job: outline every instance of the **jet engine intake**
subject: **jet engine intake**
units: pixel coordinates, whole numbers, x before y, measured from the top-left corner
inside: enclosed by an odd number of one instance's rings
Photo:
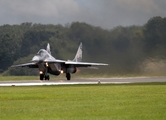
[[[76,67],[71,67],[66,69],[66,73],[76,73],[77,70]]]

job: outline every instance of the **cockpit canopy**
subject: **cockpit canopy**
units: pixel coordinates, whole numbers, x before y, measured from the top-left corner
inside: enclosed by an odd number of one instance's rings
[[[46,50],[42,49],[38,51],[40,52],[37,53],[37,55],[42,56],[44,56],[42,55],[46,52],[44,51]]]

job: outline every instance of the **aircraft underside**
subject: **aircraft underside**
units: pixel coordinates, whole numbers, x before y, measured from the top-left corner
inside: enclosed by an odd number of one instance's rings
[[[40,73],[40,80],[50,80],[50,76],[49,75],[44,73]],[[70,73],[66,73],[66,77],[68,81],[69,79],[70,81],[71,77]]]
[[[57,65],[60,66],[59,68],[61,68],[61,70],[58,70],[58,68],[55,69],[55,67],[56,65],[52,66],[54,65],[50,65],[50,67],[46,65],[41,66],[39,65],[40,80],[50,80],[50,75],[49,77],[48,73],[54,75],[58,76],[59,75],[63,73],[66,73],[66,79],[69,80],[71,79],[71,74],[69,73],[75,73],[76,71],[76,67],[72,66],[65,66]]]

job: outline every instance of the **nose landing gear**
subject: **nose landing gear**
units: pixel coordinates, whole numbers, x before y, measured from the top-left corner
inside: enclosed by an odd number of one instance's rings
[[[47,75],[43,73],[41,74],[40,75],[40,80],[45,80],[43,79],[48,80],[50,79],[49,75]]]
[[[45,80],[49,80],[50,79],[49,75],[45,75]]]

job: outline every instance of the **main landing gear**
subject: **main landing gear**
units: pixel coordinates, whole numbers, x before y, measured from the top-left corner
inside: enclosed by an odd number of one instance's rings
[[[49,80],[50,79],[49,75],[41,74],[40,75],[40,80],[44,80],[42,79]]]
[[[71,77],[70,73],[66,73],[66,77],[68,81],[69,79],[70,81]]]

